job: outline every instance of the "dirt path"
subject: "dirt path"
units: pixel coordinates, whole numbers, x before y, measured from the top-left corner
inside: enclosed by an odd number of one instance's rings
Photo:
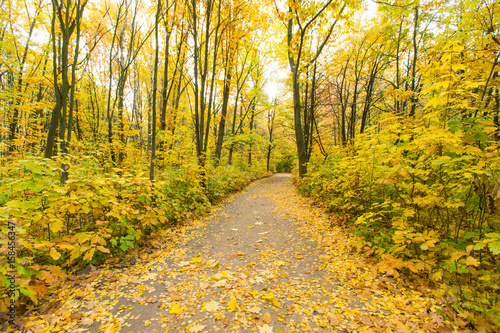
[[[311,207],[310,202],[297,195],[288,175],[276,175],[255,183],[246,190],[218,208],[210,217],[183,229],[182,242],[158,252],[146,260],[139,260],[133,267],[120,271],[101,270],[91,281],[75,283],[65,297],[59,310],[51,316],[34,317],[30,325],[36,332],[54,332],[54,326],[69,332],[325,332],[386,332],[446,331],[451,326],[443,317],[447,310],[439,306],[429,290],[421,287],[419,291],[406,289],[390,279],[377,277],[371,268],[355,250],[353,241],[318,208]]]

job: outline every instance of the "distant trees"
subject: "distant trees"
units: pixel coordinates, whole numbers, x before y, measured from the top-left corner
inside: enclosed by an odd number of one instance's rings
[[[256,4],[237,0],[161,0],[151,3],[147,0],[92,3],[85,0],[27,2],[11,0],[1,10],[1,74],[0,79],[2,99],[1,124],[2,155],[30,151],[35,154],[43,150],[46,158],[71,154],[96,154],[103,165],[123,167],[138,158],[151,157],[152,163],[159,158],[162,162],[153,164],[163,167],[170,163],[183,163],[183,159],[191,160],[194,152],[200,169],[204,171],[207,160],[210,164],[233,163],[237,154],[237,162],[251,164],[256,152],[263,163],[265,158],[261,141],[248,137],[241,139],[239,135],[245,133],[267,137],[265,131],[256,131],[265,120],[263,116],[266,100],[262,87],[266,83],[264,67],[267,60],[261,56],[258,43],[270,22]],[[51,9],[49,17],[44,14],[47,5]],[[174,150],[184,152],[172,154]]]

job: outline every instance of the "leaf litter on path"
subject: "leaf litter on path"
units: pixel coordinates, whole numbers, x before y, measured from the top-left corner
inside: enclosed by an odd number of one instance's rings
[[[361,255],[352,250],[356,239],[331,222],[331,218],[298,194],[286,175],[277,175],[257,182],[222,205],[211,216],[187,224],[178,230],[175,242],[135,265],[119,271],[102,269],[98,278],[88,281],[73,282],[61,288],[52,300],[59,305],[46,313],[33,313],[24,323],[27,332],[308,332],[439,332],[458,330],[457,324],[451,321],[444,306],[430,293],[425,294],[403,285],[397,280],[377,276],[368,261]]]

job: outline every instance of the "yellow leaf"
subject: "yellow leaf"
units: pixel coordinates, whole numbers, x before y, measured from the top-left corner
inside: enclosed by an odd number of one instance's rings
[[[261,297],[266,300],[267,300],[272,304],[277,307],[281,308],[281,306],[279,302],[276,299],[273,293],[266,293],[261,296]]]
[[[51,221],[49,225],[50,225],[50,228],[51,232],[57,233],[58,232],[62,229],[64,222],[63,224],[63,220],[59,219],[54,220],[56,221]]]
[[[184,310],[185,309],[178,304],[173,304],[170,309],[169,312],[171,314],[179,314],[183,312]]]
[[[266,324],[262,325],[264,326],[257,327],[259,328],[259,333],[272,333],[274,332],[273,327]]]
[[[478,278],[480,281],[489,281],[491,277],[490,275],[485,275]]]
[[[204,325],[196,324],[194,325],[188,330],[192,333],[198,333],[203,330],[206,326]]]
[[[94,255],[95,249],[96,248],[93,248],[91,249],[87,252],[86,253],[83,259],[85,261],[91,261]]]
[[[254,307],[248,309],[249,312],[257,314],[260,313],[261,310],[262,309],[256,306],[252,306]]]
[[[209,312],[213,312],[219,310],[219,303],[215,301],[211,301],[209,302],[204,304],[203,307],[204,310]]]
[[[440,270],[436,272],[431,275],[431,278],[436,281],[438,281],[442,279],[443,275],[443,274],[442,270]]]
[[[151,323],[151,321],[150,320],[146,320],[144,323],[144,327],[148,327]]]
[[[55,248],[51,248],[50,253],[50,257],[55,260],[58,260],[59,259],[61,255]]]
[[[200,263],[202,262],[202,259],[199,257],[196,257],[192,258],[190,262],[191,264]]]
[[[231,312],[237,311],[236,310],[238,306],[236,299],[232,298],[231,299],[227,304],[227,309]]]
[[[58,245],[57,243],[57,247],[60,249],[65,250],[71,250],[75,248],[74,246],[68,243],[60,243]]]
[[[474,266],[476,267],[480,265],[480,262],[474,258],[470,256],[469,255],[466,259],[465,264],[469,266]]]
[[[262,318],[263,321],[268,324],[272,321],[272,318],[270,314],[269,313],[265,313]]]

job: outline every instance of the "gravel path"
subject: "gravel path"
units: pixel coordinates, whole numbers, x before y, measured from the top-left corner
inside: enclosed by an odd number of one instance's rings
[[[145,258],[140,258],[134,266],[120,270],[102,270],[85,282],[75,282],[59,310],[50,317],[42,317],[32,330],[39,332],[53,332],[52,328],[58,326],[62,331],[79,332],[263,332],[391,332],[444,331],[451,326],[442,315],[445,311],[423,286],[421,290],[410,290],[388,278],[380,278],[356,250],[355,241],[318,208],[299,196],[291,184],[289,175],[278,174],[255,183],[220,206],[208,217],[176,231],[180,240]]]

